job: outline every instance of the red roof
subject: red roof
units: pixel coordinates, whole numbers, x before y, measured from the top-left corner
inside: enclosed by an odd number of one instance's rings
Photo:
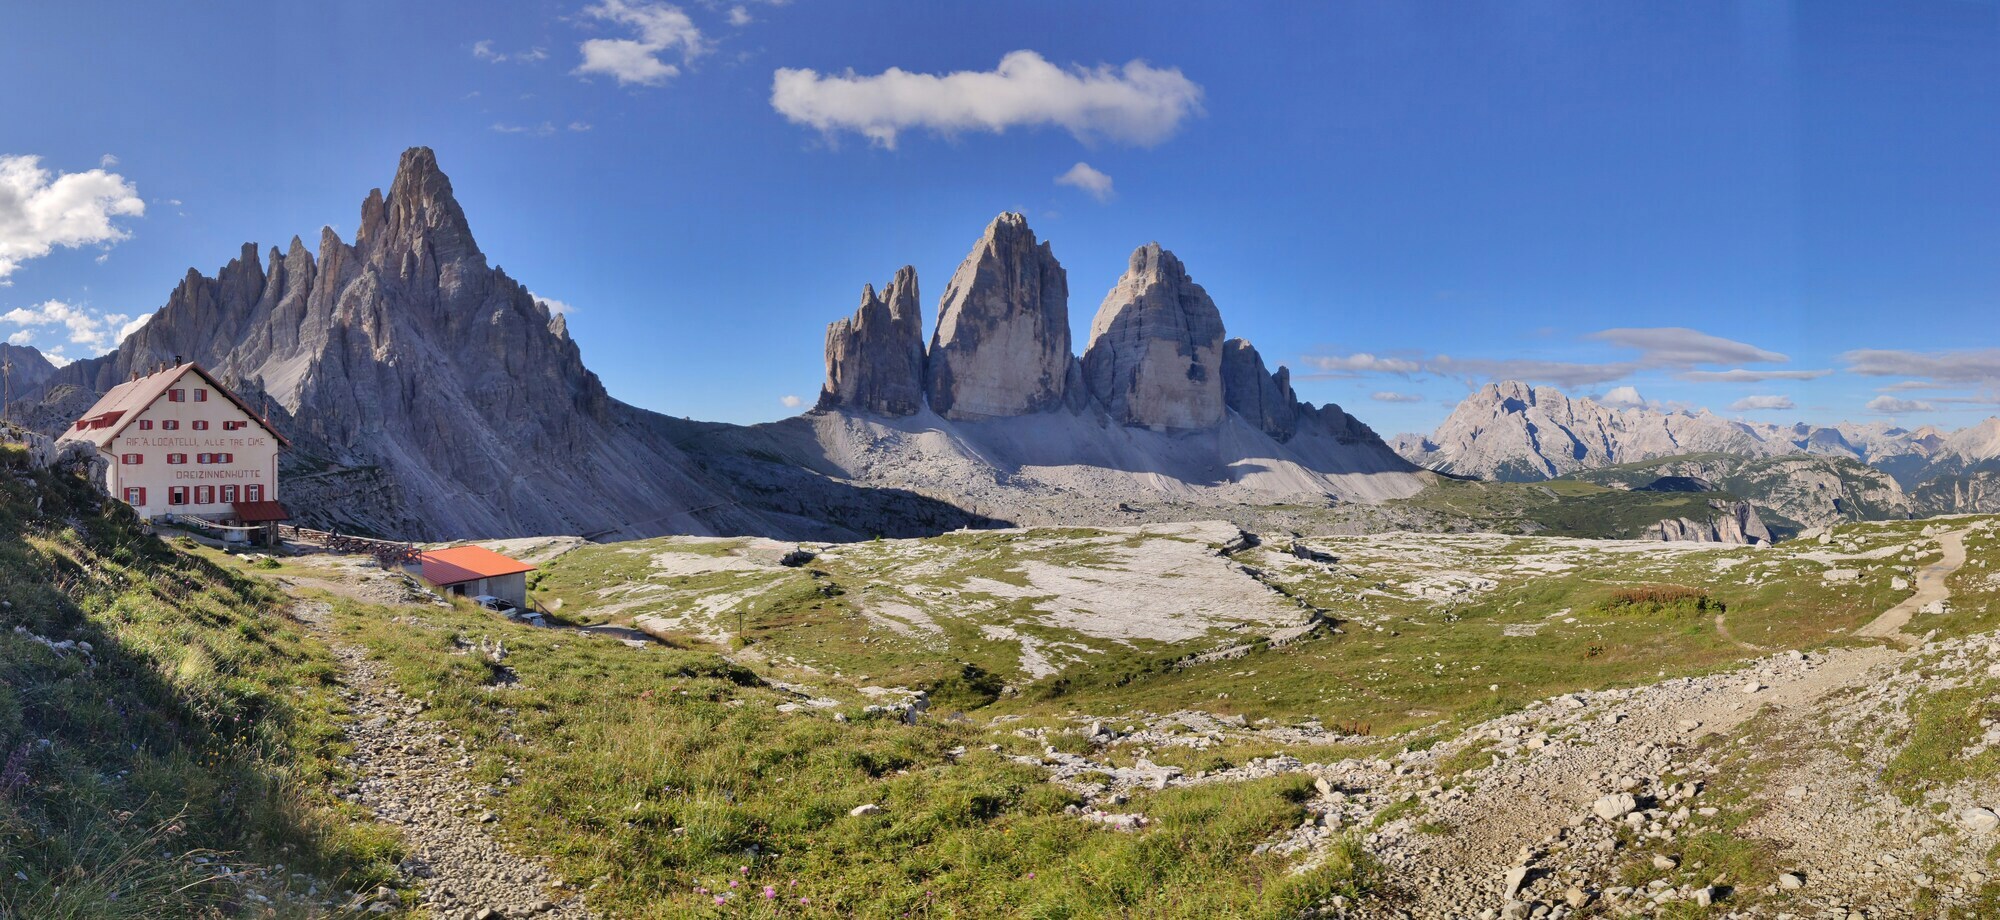
[[[177,365],[163,371],[118,385],[109,391],[62,436],[61,440],[88,440],[105,450],[141,412],[158,400],[187,373],[192,372],[199,376],[215,391],[230,401],[273,436],[281,446],[290,447],[290,441],[270,426],[268,421],[199,365],[191,362]]]
[[[446,586],[483,579],[533,571],[537,567],[477,546],[464,546],[447,549],[425,552],[419,555],[424,579],[435,585]]]
[[[265,523],[290,520],[291,516],[288,511],[280,502],[268,500],[252,502],[232,502],[233,515],[244,524]]]

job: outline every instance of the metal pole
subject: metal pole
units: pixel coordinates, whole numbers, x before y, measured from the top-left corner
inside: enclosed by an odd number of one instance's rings
[[[4,360],[0,360],[0,421],[6,421],[8,408],[11,401],[11,375],[14,368],[11,356],[6,356]]]

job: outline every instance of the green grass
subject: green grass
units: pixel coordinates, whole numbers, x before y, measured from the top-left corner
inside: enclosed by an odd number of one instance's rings
[[[763,886],[772,885],[790,916],[1289,917],[1330,893],[1358,893],[1369,885],[1368,866],[1345,847],[1321,869],[1295,875],[1287,858],[1253,855],[1253,848],[1302,821],[1311,781],[1300,776],[1136,794],[1126,808],[1146,814],[1151,823],[1138,833],[1113,832],[1064,813],[1075,797],[1045,781],[1042,771],[983,750],[991,735],[970,723],[931,718],[912,726],[881,718],[838,723],[825,714],[776,712],[784,697],[762,687],[754,675],[710,652],[640,649],[520,627],[456,611],[427,610],[419,617],[343,603],[338,613],[344,634],[385,660],[394,679],[477,745],[487,776],[511,764],[519,779],[498,801],[505,827],[524,847],[554,856],[564,876],[595,887],[594,904],[620,917],[685,917],[761,910]],[[519,682],[503,691],[489,689],[492,668],[475,656],[453,654],[458,638],[504,637]],[[734,878],[749,892],[724,912],[712,900]],[[848,810],[871,802],[885,814],[854,819]]]
[[[283,596],[208,561],[140,533],[128,509],[102,501],[82,481],[38,473],[0,476],[0,634],[0,761],[14,764],[0,790],[0,917],[66,918],[254,915],[232,887],[210,881],[191,864],[195,855],[311,873],[339,888],[371,886],[387,876],[399,854],[393,835],[367,823],[325,791],[340,774],[336,759],[342,751],[333,665],[324,648],[281,615]],[[30,638],[89,642],[92,652],[58,652]]]
[[[1980,720],[2000,718],[2000,680],[1982,680],[1969,686],[1924,693],[1910,702],[1911,725],[1896,755],[1885,765],[1880,780],[1908,804],[1922,803],[1926,792],[1971,779],[1992,779],[2000,776],[2000,750],[1987,750],[1975,756],[1964,756],[1964,749],[1985,734]]]

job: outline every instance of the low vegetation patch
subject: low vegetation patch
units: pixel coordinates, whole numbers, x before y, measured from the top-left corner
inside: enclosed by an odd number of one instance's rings
[[[0,478],[0,765],[0,917],[71,918],[277,916],[260,907],[252,914],[241,890],[198,865],[195,858],[239,866],[283,864],[346,888],[370,886],[386,878],[399,855],[393,834],[367,823],[325,791],[340,774],[335,760],[341,749],[333,666],[324,649],[278,613],[287,603],[280,594],[141,532],[128,509],[103,502],[80,480],[35,473]]]
[[[1604,609],[1613,613],[1633,613],[1649,615],[1668,614],[1717,614],[1725,612],[1725,606],[1704,590],[1674,585],[1648,585],[1615,589],[1604,602]]]

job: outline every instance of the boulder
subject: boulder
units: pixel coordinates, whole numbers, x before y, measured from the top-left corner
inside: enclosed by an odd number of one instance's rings
[[[925,372],[925,387],[931,409],[950,419],[969,419],[1020,416],[1065,406],[1073,362],[1068,316],[1066,274],[1046,243],[1039,243],[1021,213],[1003,213],[992,222],[952,278],[941,301]]]
[[[1116,422],[1168,432],[1210,429],[1222,421],[1224,408],[1222,370],[1223,325],[1218,309],[1203,288],[1189,277],[1182,262],[1155,242],[1134,251],[1127,271],[1107,295],[1093,321],[1089,344],[1082,358],[1083,377],[1090,392]]]
[[[872,285],[865,286],[857,313],[828,325],[825,347],[826,377],[817,406],[821,410],[844,408],[890,416],[909,416],[923,409],[925,357],[917,279],[914,267],[904,266],[879,297]]]

